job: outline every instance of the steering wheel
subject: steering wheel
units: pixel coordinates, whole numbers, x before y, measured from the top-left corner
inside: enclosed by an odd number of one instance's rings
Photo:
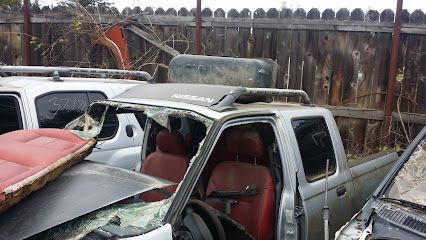
[[[225,232],[223,227],[213,208],[204,202],[199,200],[190,200],[187,204],[183,213],[184,222],[185,222],[185,218],[189,217],[193,218],[191,220],[198,227],[195,230],[194,227],[187,226],[192,234],[195,231],[201,233],[201,238],[206,239],[211,239],[209,238],[220,240],[226,240]],[[210,233],[205,233],[207,228]],[[187,215],[192,214],[192,216]],[[208,235],[207,237],[204,235]],[[202,220],[202,222],[199,221]]]

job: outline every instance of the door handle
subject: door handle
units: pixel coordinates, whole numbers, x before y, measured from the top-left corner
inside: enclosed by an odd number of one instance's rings
[[[126,128],[126,135],[129,137],[133,137],[134,135],[133,127],[131,125],[127,125]]]
[[[338,197],[344,196],[346,194],[346,190],[345,186],[341,186],[336,189],[336,193]]]

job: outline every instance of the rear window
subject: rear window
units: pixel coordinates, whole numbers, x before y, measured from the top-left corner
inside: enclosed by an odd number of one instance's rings
[[[53,92],[38,97],[35,101],[39,125],[40,128],[63,128],[70,122],[83,114],[92,102],[99,100],[106,99],[106,97],[103,93],[97,92]],[[118,130],[119,122],[116,115],[108,115],[105,120],[103,128],[98,138],[103,140],[113,138]]]
[[[12,131],[22,129],[22,121],[20,111],[19,103],[17,98],[12,96],[0,96],[0,134],[6,133]]]

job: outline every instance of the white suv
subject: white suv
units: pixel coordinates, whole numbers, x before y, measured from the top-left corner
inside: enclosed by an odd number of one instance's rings
[[[55,77],[17,76],[0,77],[0,134],[11,131],[21,129],[48,128],[63,128],[66,124],[84,113],[90,103],[96,100],[111,98],[136,85],[146,83],[141,81],[101,78],[58,77],[60,72],[68,72],[72,69],[79,73],[122,75],[131,75],[138,74],[150,79],[150,74],[143,72],[108,70],[96,70],[92,72],[85,69],[70,68],[40,67],[8,67],[0,66],[0,72],[31,72],[54,73]],[[99,136],[97,145],[93,152],[86,159],[104,163],[128,169],[134,169],[141,158],[141,148],[143,137],[144,116],[132,114],[120,114],[113,118],[106,119],[102,131]]]

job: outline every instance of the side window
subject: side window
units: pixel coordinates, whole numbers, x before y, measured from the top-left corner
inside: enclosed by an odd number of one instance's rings
[[[105,140],[112,139],[116,134],[118,130],[119,126],[119,122],[116,114],[108,113],[107,113],[105,117],[104,123],[102,127],[102,129],[98,136],[98,140]]]
[[[66,124],[83,114],[93,101],[105,99],[106,97],[103,93],[97,92],[55,92],[53,93],[49,93],[36,98],[35,102],[39,124],[39,128],[64,128]],[[117,116],[115,114],[111,114],[106,117],[103,128],[98,138],[102,140],[113,138],[117,130],[119,125]]]
[[[88,93],[89,97],[89,102],[91,103],[95,101],[102,100],[106,99],[106,97],[103,93],[97,92],[90,92]]]
[[[0,134],[6,133],[12,131],[22,129],[22,121],[20,111],[19,103],[17,99],[15,97],[11,96],[0,96]]]
[[[138,113],[134,113],[134,115],[140,126],[143,130],[145,130],[145,126],[147,118],[146,114],[145,114],[142,112],[136,112]]]
[[[327,159],[329,159],[329,175],[332,175],[336,169],[336,161],[332,143],[328,129],[325,120],[322,118],[311,118],[307,119],[298,119],[292,120],[292,125],[294,130],[303,164],[305,174],[308,182],[313,182],[325,177]]]
[[[35,103],[37,111],[38,119],[40,128],[64,128],[66,124],[84,113],[89,105],[88,93],[82,92],[57,92],[55,93],[50,93],[36,98]]]

